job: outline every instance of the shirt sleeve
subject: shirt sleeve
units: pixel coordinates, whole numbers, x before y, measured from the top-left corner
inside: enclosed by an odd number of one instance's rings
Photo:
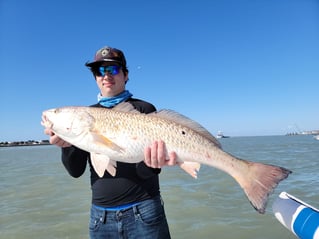
[[[63,148],[62,149],[62,162],[65,167],[71,176],[77,178],[81,176],[85,171],[89,154],[89,153],[78,148],[74,146]]]

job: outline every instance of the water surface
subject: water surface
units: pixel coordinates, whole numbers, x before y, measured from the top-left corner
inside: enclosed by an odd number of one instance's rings
[[[318,175],[319,167],[319,141],[315,140],[310,136],[268,136],[266,137],[238,137],[221,139],[224,150],[244,159],[283,166],[293,171],[289,178],[282,182],[270,198],[265,216],[258,214],[252,207],[246,198],[242,190],[232,178],[219,170],[206,166],[202,166],[198,179],[194,179],[177,167],[164,168],[161,174],[161,189],[172,237],[177,239],[206,238],[240,238],[245,239],[296,238],[293,234],[281,225],[273,215],[271,207],[273,201],[281,191],[285,191],[319,208],[319,179]],[[0,184],[1,211],[0,220],[0,232],[1,238],[58,238],[73,239],[88,238],[88,223],[91,193],[90,188],[88,171],[81,178],[75,179],[69,176],[63,166],[60,159],[60,150],[54,146],[31,146],[24,147],[0,148],[0,161],[1,165]]]

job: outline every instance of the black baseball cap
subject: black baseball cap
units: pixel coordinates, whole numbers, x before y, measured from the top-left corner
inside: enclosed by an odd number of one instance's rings
[[[94,57],[94,61],[90,62],[87,62],[85,65],[92,68],[92,67],[97,66],[104,62],[107,62],[119,64],[121,66],[126,69],[126,60],[124,55],[122,51],[118,49],[107,46],[105,46],[97,51]]]

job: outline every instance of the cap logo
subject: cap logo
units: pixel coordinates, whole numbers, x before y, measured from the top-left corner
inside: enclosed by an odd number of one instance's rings
[[[101,55],[104,57],[108,55],[109,51],[109,50],[107,47],[105,50],[104,48],[101,52]]]

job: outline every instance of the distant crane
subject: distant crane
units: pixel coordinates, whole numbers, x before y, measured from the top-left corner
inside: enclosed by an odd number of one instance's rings
[[[292,124],[294,125],[289,125],[288,127],[288,131],[287,135],[297,135],[302,133],[302,131],[296,123]]]

